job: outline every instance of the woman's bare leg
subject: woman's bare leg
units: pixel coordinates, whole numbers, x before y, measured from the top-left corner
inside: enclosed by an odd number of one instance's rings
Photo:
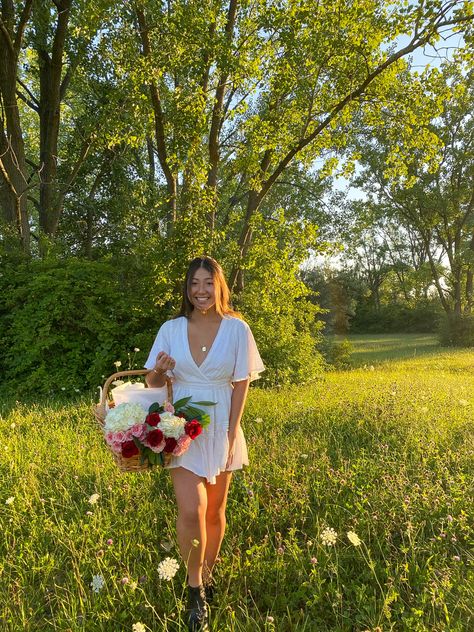
[[[204,556],[204,561],[205,571],[210,573],[212,570],[219,552],[224,535],[226,524],[226,517],[225,513],[228,493],[232,475],[232,472],[223,472],[216,477],[216,484],[212,485],[206,482],[207,500],[207,509],[205,519],[207,538],[206,546]]]
[[[182,558],[187,565],[188,573],[188,581],[190,586],[198,586],[202,584],[202,573],[206,543],[206,523],[207,495],[205,479],[184,468],[170,468],[171,475],[178,506],[177,529],[177,536]]]

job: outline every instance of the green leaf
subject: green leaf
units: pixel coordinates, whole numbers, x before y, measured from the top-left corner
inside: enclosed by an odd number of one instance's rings
[[[157,402],[154,402],[156,403],[151,404],[148,411],[149,414],[158,412],[162,412],[163,410],[162,406]]]
[[[217,405],[217,402],[205,401],[200,401],[196,402],[192,402],[197,405],[209,406],[213,406]]]
[[[174,403],[173,405],[176,411],[177,410],[183,408],[192,398],[193,397],[189,396],[181,399]]]

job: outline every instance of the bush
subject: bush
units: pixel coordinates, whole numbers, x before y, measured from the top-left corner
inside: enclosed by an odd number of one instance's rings
[[[373,305],[366,303],[358,304],[355,315],[351,320],[350,327],[351,333],[433,333],[437,330],[439,319],[441,314],[439,306],[436,302],[423,302],[414,307],[396,303],[383,305],[377,310]]]
[[[465,315],[451,314],[444,317],[440,322],[438,333],[440,343],[444,346],[474,347],[474,315]]]
[[[114,361],[122,360],[122,368],[127,368],[127,354],[137,347],[146,350],[150,347],[160,318],[150,299],[146,300],[132,285],[137,274],[132,265],[125,265],[120,270],[111,263],[70,260],[61,261],[31,262],[14,268],[6,266],[0,280],[0,316],[1,342],[4,352],[0,360],[0,371],[10,390],[17,395],[32,394],[51,394],[64,389],[69,392],[82,391],[103,382],[103,376],[114,372]],[[143,351],[136,356],[137,366],[141,367],[146,355]]]
[[[344,339],[341,341],[326,337],[320,347],[319,347],[327,364],[339,370],[346,369],[351,367],[351,358],[354,348],[352,344],[348,339]]]

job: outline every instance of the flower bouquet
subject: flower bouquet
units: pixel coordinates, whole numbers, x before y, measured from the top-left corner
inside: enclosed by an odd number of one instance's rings
[[[162,404],[154,403],[146,410],[141,404],[130,402],[120,404],[110,409],[106,414],[103,429],[106,442],[116,457],[117,462],[122,470],[141,469],[158,464],[167,465],[173,456],[180,456],[186,452],[192,441],[196,439],[210,422],[210,418],[208,414],[195,406],[214,406],[215,402],[202,401],[191,404],[191,397],[185,397],[172,404],[166,401]],[[127,467],[127,461],[135,461],[139,457],[141,467]]]

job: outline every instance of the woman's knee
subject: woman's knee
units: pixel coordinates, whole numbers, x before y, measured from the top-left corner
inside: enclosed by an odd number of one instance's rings
[[[178,522],[188,527],[191,527],[202,522],[204,519],[206,512],[205,507],[200,505],[195,505],[191,506],[183,506],[179,508],[178,513]]]
[[[217,525],[222,524],[220,525],[225,525],[226,520],[225,507],[216,508],[212,507],[208,507],[206,513],[206,521],[208,524]]]

